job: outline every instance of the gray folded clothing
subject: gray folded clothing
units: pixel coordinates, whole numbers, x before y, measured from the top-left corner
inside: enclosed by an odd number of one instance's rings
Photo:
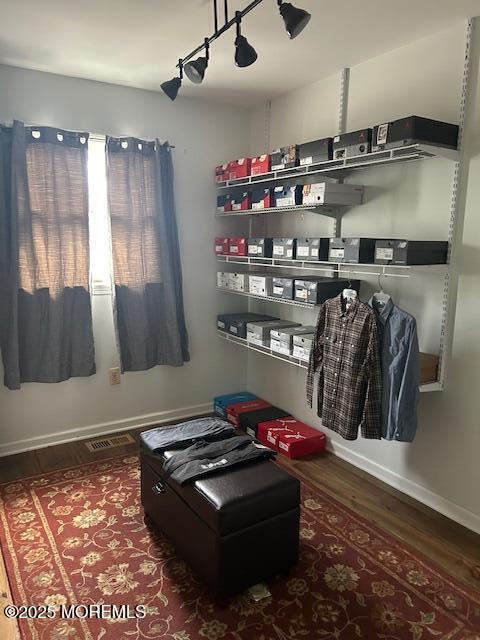
[[[208,417],[193,420],[166,427],[158,427],[141,433],[140,438],[144,445],[152,452],[160,452],[168,449],[185,448],[200,440],[210,442],[229,438],[239,432],[228,422],[218,417]]]
[[[254,442],[250,436],[240,435],[223,441],[213,442],[198,441],[186,449],[175,453],[163,463],[163,468],[172,479],[182,485],[230,468],[251,463],[260,459],[269,459],[275,457],[276,453],[268,447]]]

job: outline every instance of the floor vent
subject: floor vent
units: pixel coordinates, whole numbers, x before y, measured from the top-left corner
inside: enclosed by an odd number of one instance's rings
[[[90,452],[108,449],[124,445],[132,444],[136,443],[134,439],[131,435],[128,434],[124,435],[116,436],[109,438],[104,438],[91,441],[85,442],[85,445]]]

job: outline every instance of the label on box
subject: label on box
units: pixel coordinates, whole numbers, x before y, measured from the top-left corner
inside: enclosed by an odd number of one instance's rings
[[[405,249],[407,246],[407,242],[405,241],[403,241],[398,243],[398,248],[401,249]]]
[[[223,329],[225,328],[225,323],[222,321],[218,321],[217,324],[217,326]]]
[[[284,247],[280,245],[275,245],[273,248],[273,254],[276,255],[283,255],[284,251]]]
[[[280,448],[288,452],[289,449],[289,445],[281,441],[280,441],[278,445],[279,447]]]
[[[276,206],[279,207],[283,207],[294,206],[295,204],[292,197],[288,196],[290,197],[277,198],[276,201]]]
[[[307,360],[308,362],[310,355],[310,349],[296,345],[294,345],[293,352],[293,356],[301,360]]]
[[[221,245],[216,244],[218,245],[215,245],[215,250],[216,252],[221,253],[223,250],[223,245],[219,244]]]
[[[279,340],[271,338],[271,342],[270,347],[272,351],[275,351],[281,353],[285,355],[290,355],[290,351],[288,347],[285,347],[284,343]]]
[[[308,257],[309,253],[309,247],[307,246],[297,246],[297,257],[300,256],[304,256]]]
[[[273,289],[273,293],[276,295],[283,295],[284,287],[274,286]]]
[[[232,210],[234,211],[241,210],[242,205],[241,201],[240,203],[232,203]]]
[[[391,248],[377,248],[376,251],[376,259],[385,260],[393,260],[393,249]]]
[[[339,248],[341,249],[330,249],[330,257],[333,258],[342,258],[344,257],[345,249],[343,248]]]
[[[286,257],[289,258],[291,258],[293,255],[293,249],[287,249],[286,253]]]
[[[230,248],[230,252],[233,253],[238,253],[238,246],[236,245],[231,245]]]
[[[311,256],[315,258],[318,258],[319,256],[319,249],[317,248],[312,248],[311,251]]]
[[[236,326],[232,326],[231,328],[231,332],[237,334],[238,332],[238,328]]]
[[[299,299],[307,299],[307,290],[305,289],[297,289],[295,293],[296,298]]]
[[[376,145],[386,144],[389,125],[387,124],[378,125]]]
[[[301,159],[300,162],[300,164],[301,166],[305,165],[312,164],[313,160],[313,157],[309,156],[311,157],[306,157]]]
[[[340,136],[335,136],[333,139],[333,143],[334,141],[336,143],[340,141]]]
[[[269,432],[267,434],[267,441],[275,445],[276,441],[276,440],[273,435]]]
[[[260,346],[264,346],[262,340],[255,337],[255,334],[248,333],[247,337],[247,341],[252,344],[254,344]]]

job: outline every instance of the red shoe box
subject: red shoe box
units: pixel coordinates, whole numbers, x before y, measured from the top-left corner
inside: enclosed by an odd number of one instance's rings
[[[230,161],[228,165],[229,180],[233,180],[245,178],[250,175],[251,167],[251,158],[240,158],[242,159],[234,160]]]
[[[257,438],[265,445],[277,450],[278,439],[281,433],[295,433],[293,427],[297,422],[297,420],[289,415],[288,417],[280,418],[264,422],[258,424]]]
[[[324,450],[326,446],[326,438],[325,434],[297,420],[290,418],[284,418],[262,423],[258,426],[259,440],[268,446],[275,446],[276,450],[290,458],[298,458]]]
[[[271,168],[271,155],[267,154],[252,158],[251,163],[251,175],[258,175],[270,172]]]
[[[248,191],[244,192],[238,193],[231,196],[231,211],[245,211],[251,209],[251,193]]]
[[[224,163],[226,164],[218,165],[215,169],[215,179],[217,183],[222,182],[229,180],[229,163]]]
[[[215,237],[215,255],[229,255],[230,242],[230,238],[226,237]]]
[[[245,412],[254,411],[265,408],[270,407],[270,403],[263,400],[251,400],[253,401],[248,401],[234,404],[227,407],[227,420],[231,423],[237,427],[239,427],[240,421],[240,415]]]
[[[229,240],[229,256],[248,256],[248,238],[242,237],[230,237]]]

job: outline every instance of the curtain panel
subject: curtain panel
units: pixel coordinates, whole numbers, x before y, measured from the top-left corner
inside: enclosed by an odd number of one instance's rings
[[[1,127],[0,134],[0,339],[6,387],[17,390],[23,382],[60,382],[71,377],[92,375],[95,371],[89,276],[87,159],[88,135],[43,127],[27,127],[16,121],[12,128]]]
[[[182,274],[173,189],[173,164],[169,145],[130,138],[109,138],[107,142],[108,185],[110,211],[117,336],[123,371],[145,370],[158,365],[180,366],[189,359],[188,338],[184,314]]]

